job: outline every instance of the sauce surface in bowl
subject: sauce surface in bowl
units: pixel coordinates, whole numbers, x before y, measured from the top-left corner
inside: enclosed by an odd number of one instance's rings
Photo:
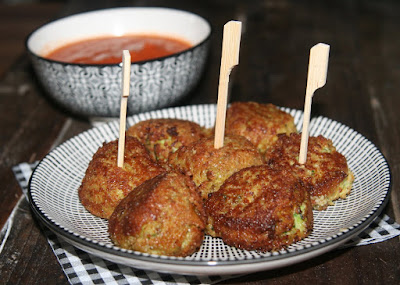
[[[126,35],[118,37],[112,36],[87,39],[62,46],[45,55],[46,58],[59,61],[71,63],[92,64],[116,64],[121,62],[122,58],[122,51],[126,49],[130,51],[132,62],[152,59],[170,55],[179,52],[186,50],[192,46],[189,42],[180,39],[155,35]]]

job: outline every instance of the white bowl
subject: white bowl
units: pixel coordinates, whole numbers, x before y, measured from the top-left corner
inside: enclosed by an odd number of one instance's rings
[[[75,114],[87,117],[114,117],[119,116],[121,91],[121,64],[81,64],[61,62],[47,59],[46,54],[68,43],[98,36],[120,36],[126,34],[156,34],[185,39],[192,44],[191,48],[182,52],[156,59],[131,63],[130,95],[128,99],[128,115],[161,108],[172,105],[189,93],[198,82],[204,69],[209,47],[211,31],[211,25],[207,20],[195,14],[185,11],[166,8],[114,8],[78,14],[60,19],[44,25],[32,32],[26,40],[26,47],[29,53],[37,76],[51,98],[67,110]]]

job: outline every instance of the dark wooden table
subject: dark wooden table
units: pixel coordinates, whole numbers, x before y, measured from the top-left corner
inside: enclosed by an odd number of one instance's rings
[[[332,118],[358,131],[378,146],[389,162],[393,176],[391,198],[384,212],[400,223],[400,110],[400,2],[384,0],[295,1],[285,0],[246,1],[218,0],[188,1],[183,0],[161,1],[76,1],[50,1],[9,4],[0,3],[0,228],[4,228],[10,215],[14,212],[12,228],[0,256],[0,284],[68,284],[67,280],[29,208],[11,171],[11,167],[21,162],[32,162],[40,159],[54,147],[69,138],[91,127],[87,121],[69,116],[47,99],[36,80],[24,49],[24,39],[31,30],[50,19],[78,12],[114,6],[166,6],[192,11],[209,19],[213,27],[212,50],[206,72],[199,86],[181,103],[185,105],[216,102],[223,25],[231,19],[242,20],[243,32],[240,54],[240,63],[232,75],[231,101],[246,101],[251,100],[299,109],[303,108],[306,82],[309,50],[315,43],[324,42],[331,45],[328,79],[326,86],[315,93],[312,113]],[[273,271],[261,272],[223,282],[227,284],[400,284],[400,242],[398,237],[385,242],[366,246],[333,251],[303,263]]]

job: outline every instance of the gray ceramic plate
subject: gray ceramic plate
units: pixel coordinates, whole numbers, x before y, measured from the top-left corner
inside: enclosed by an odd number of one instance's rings
[[[314,212],[314,230],[310,236],[282,251],[262,253],[254,251],[244,251],[225,245],[221,239],[206,237],[200,250],[191,256],[183,258],[150,255],[123,249],[113,245],[107,233],[107,221],[89,214],[79,201],[77,191],[92,156],[103,142],[117,139],[119,126],[117,122],[112,122],[82,133],[59,146],[52,151],[43,159],[35,170],[30,181],[29,192],[30,203],[37,216],[55,233],[80,249],[114,262],[144,269],[182,274],[201,274],[208,275],[239,274],[274,269],[306,260],[334,249],[365,229],[382,210],[386,204],[389,197],[391,179],[389,166],[380,151],[368,140],[360,134],[344,125],[324,117],[312,118],[310,125],[310,135],[322,135],[332,140],[339,152],[346,156],[349,166],[356,176],[352,191],[348,198],[337,202],[326,210]],[[203,126],[211,127],[215,122],[216,105],[197,105],[165,109],[136,115],[128,118],[126,125],[130,126],[139,121],[151,118],[180,118],[194,121]],[[297,110],[283,109],[293,115],[299,131],[301,126],[302,112]]]

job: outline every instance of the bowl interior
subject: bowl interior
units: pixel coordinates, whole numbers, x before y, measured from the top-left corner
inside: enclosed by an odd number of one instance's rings
[[[189,12],[167,8],[114,8],[78,14],[57,20],[49,23],[39,28],[32,33],[27,40],[27,46],[28,50],[38,56],[43,57],[53,50],[68,43],[88,38],[100,36],[120,36],[126,34],[148,34],[169,36],[186,40],[195,46],[207,39],[211,32],[211,27],[208,21],[197,15]]]

